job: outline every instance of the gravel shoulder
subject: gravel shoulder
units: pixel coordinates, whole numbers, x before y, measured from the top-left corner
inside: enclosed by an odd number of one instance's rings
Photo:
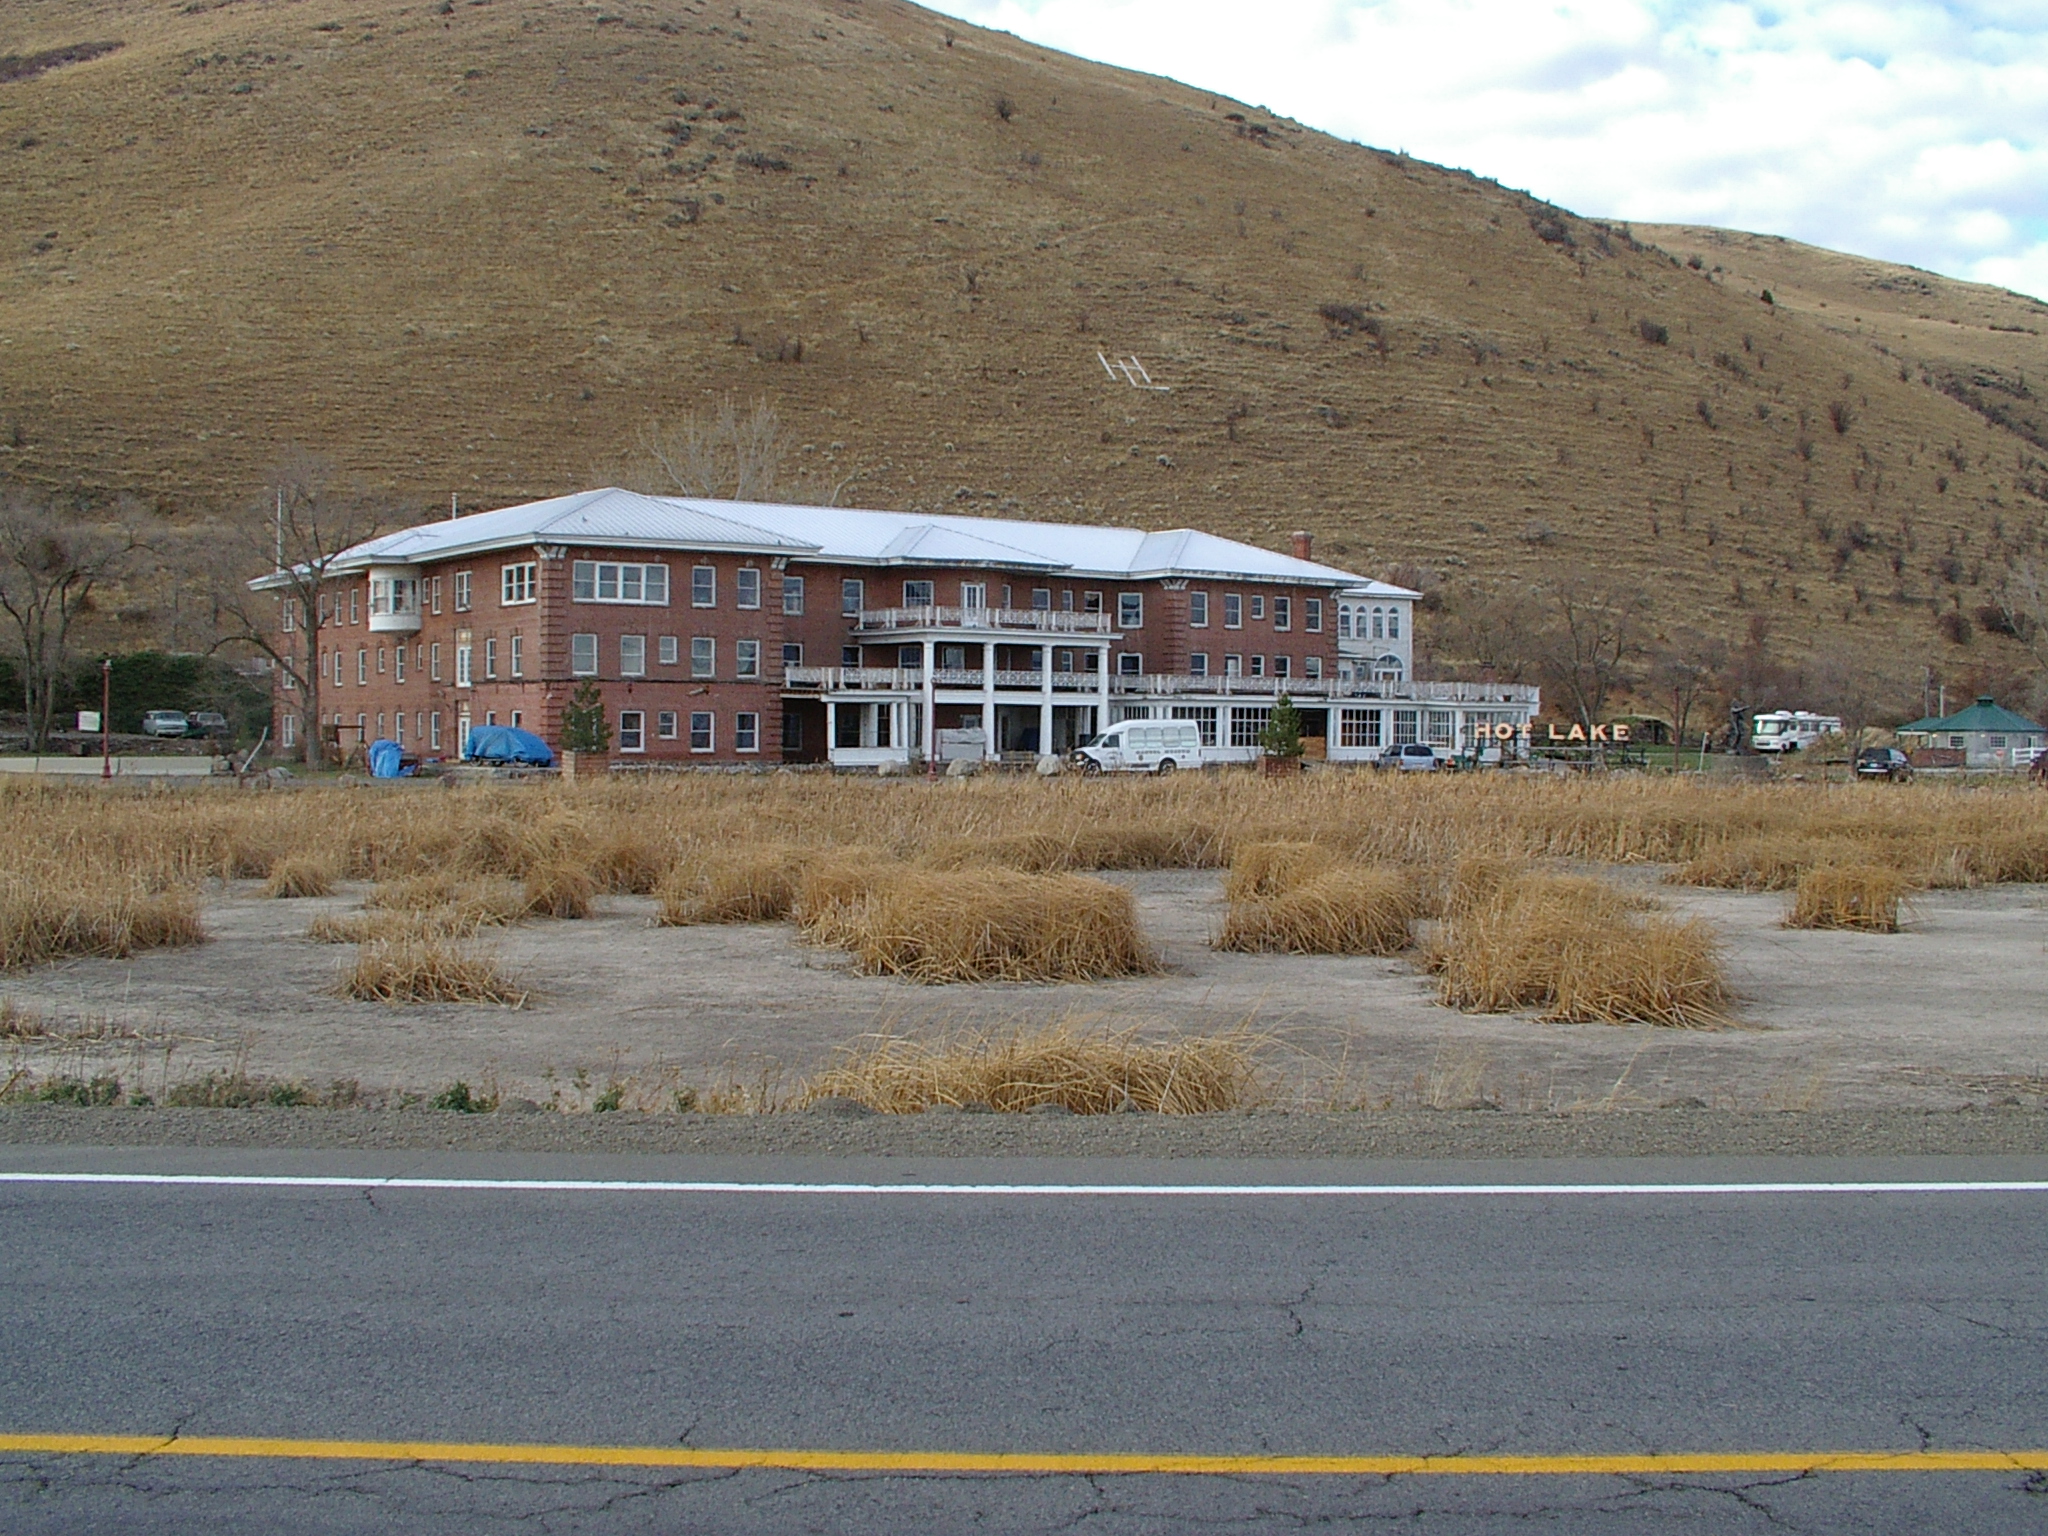
[[[233,1149],[715,1156],[748,1159],[800,1156],[857,1159],[1540,1159],[1712,1157],[1991,1157],[2048,1155],[2048,1111],[2020,1107],[1951,1111],[1900,1109],[1752,1112],[1673,1110],[1556,1115],[1474,1110],[1312,1113],[1272,1111],[1187,1117],[956,1114],[896,1117],[811,1110],[766,1115],[505,1113],[470,1115],[422,1110],[276,1109],[108,1109],[18,1104],[0,1108],[0,1160],[13,1167],[33,1148]]]

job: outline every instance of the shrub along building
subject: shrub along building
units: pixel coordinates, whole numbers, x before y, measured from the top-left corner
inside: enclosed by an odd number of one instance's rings
[[[456,755],[472,725],[519,725],[559,745],[563,708],[586,679],[599,688],[616,758],[681,765],[811,761],[866,768],[925,759],[1024,757],[1063,752],[1122,718],[1194,720],[1214,758],[1253,758],[1276,695],[1289,692],[1331,759],[1368,760],[1392,745],[1424,740],[1449,752],[1483,744],[1534,716],[1538,694],[1528,686],[1416,682],[1412,675],[1414,593],[1315,562],[1305,533],[1285,556],[1189,529],[1162,532],[926,514],[679,499],[603,489],[420,525],[364,543],[333,562],[317,614],[285,608],[280,623],[323,680],[321,725],[349,744],[388,737],[420,756]],[[279,692],[280,741],[296,740],[296,694]]]

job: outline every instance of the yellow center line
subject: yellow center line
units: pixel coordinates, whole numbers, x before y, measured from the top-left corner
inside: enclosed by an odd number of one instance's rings
[[[162,1456],[718,1469],[763,1469],[944,1474],[1115,1474],[1381,1476],[1402,1475],[1502,1476],[1726,1474],[1828,1472],[1987,1472],[2048,1471],[2048,1450],[1705,1452],[1634,1454],[1466,1455],[1228,1455],[1124,1453],[1008,1453],[605,1446],[140,1435],[0,1434],[0,1454]]]

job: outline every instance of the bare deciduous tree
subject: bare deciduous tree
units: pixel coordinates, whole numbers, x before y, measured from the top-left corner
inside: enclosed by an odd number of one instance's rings
[[[57,696],[69,666],[73,628],[91,610],[96,589],[119,574],[139,543],[131,531],[88,520],[88,508],[67,512],[48,499],[12,489],[0,498],[0,604],[12,622],[20,657],[29,751],[42,752],[51,732]]]
[[[676,422],[649,424],[637,435],[640,463],[627,469],[623,482],[653,493],[738,501],[792,500],[832,506],[861,472],[853,471],[830,483],[806,475],[790,476],[784,471],[791,454],[790,438],[774,406],[758,399],[743,412],[728,394],[709,415],[693,413]]]
[[[274,471],[268,493],[234,525],[233,536],[252,564],[259,560],[275,568],[255,591],[233,570],[222,573],[226,588],[220,598],[222,637],[215,647],[245,645],[269,657],[287,683],[286,696],[294,699],[303,761],[314,768],[322,762],[320,636],[327,622],[320,598],[331,567],[340,555],[375,535],[387,520],[388,508],[378,500],[343,484],[331,463],[316,455],[294,450]],[[291,614],[291,628],[284,628],[286,611]]]
[[[1690,718],[1703,699],[1717,688],[1729,654],[1726,643],[1683,627],[1672,634],[1669,640],[1654,651],[1647,681],[1661,701],[1669,705],[1675,745],[1682,748]]]
[[[2017,559],[2012,561],[1998,583],[1993,601],[2004,622],[2006,632],[2026,645],[2043,668],[2048,668],[2048,571],[2031,559]]]
[[[1639,602],[1568,582],[1542,593],[1548,609],[1534,636],[1537,661],[1546,689],[1588,729],[1601,720],[1611,696],[1629,683],[1629,665],[1640,650],[1638,636]]]

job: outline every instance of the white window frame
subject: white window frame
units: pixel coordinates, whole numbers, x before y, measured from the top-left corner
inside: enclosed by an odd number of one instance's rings
[[[754,680],[761,676],[761,642],[757,639],[740,639],[735,641],[735,678]]]
[[[621,677],[641,677],[646,675],[647,668],[646,655],[646,636],[639,634],[621,634],[619,638],[619,664]]]
[[[512,678],[516,679],[524,677],[523,652],[523,634],[515,631],[509,638],[509,673]]]
[[[537,603],[537,562],[519,562],[501,566],[501,606],[519,606]]]
[[[358,686],[366,686],[368,682],[368,651],[366,647],[358,647],[356,653],[357,665],[356,669],[357,675],[356,681]]]
[[[297,715],[292,712],[284,712],[280,720],[280,747],[289,750],[296,746]]]
[[[1119,592],[1117,600],[1117,626],[1120,631],[1144,627],[1144,601],[1142,592]]]
[[[690,711],[689,750],[694,753],[715,753],[715,712],[705,711]],[[699,745],[700,733],[703,745]]]
[[[1284,595],[1275,595],[1272,600],[1273,627],[1277,631],[1290,631],[1292,624],[1292,604],[1291,597]]]
[[[662,635],[658,641],[658,664],[664,666],[674,666],[680,663],[680,641],[676,635]]]
[[[668,567],[664,564],[586,560],[572,561],[571,602],[613,605],[665,607],[669,605]]]
[[[907,608],[932,607],[935,602],[935,584],[932,580],[906,579],[903,584],[902,607]]]
[[[438,751],[442,749],[442,716],[440,711],[436,710],[429,713],[429,750]]]
[[[759,610],[762,605],[762,591],[761,572],[758,567],[742,567],[735,572],[735,607],[744,610]]]
[[[1304,677],[1313,680],[1320,680],[1323,675],[1323,657],[1312,655],[1304,658]]]
[[[454,573],[454,612],[469,612],[472,604],[472,571],[464,570]]]
[[[403,685],[406,680],[406,664],[407,646],[402,643],[395,648],[394,665],[394,684]]]
[[[656,720],[656,736],[658,740],[677,740],[679,732],[679,716],[676,710],[657,711]]]
[[[784,642],[781,648],[784,668],[803,666],[803,646],[801,642]]]
[[[1264,621],[1266,617],[1266,596],[1262,593],[1253,593],[1250,598],[1250,610],[1249,617],[1255,621]]]
[[[784,574],[782,585],[782,612],[787,616],[800,616],[804,613],[805,581],[804,576]]]
[[[442,642],[436,641],[429,646],[429,681],[436,683],[442,682]]]
[[[734,747],[735,753],[757,753],[761,750],[760,739],[760,714],[754,711],[740,711],[735,714]]]
[[[986,611],[988,606],[987,599],[987,584],[983,582],[965,583],[961,584],[961,605],[963,610]]]
[[[600,665],[599,636],[595,633],[572,633],[570,651],[571,675],[575,677],[595,677],[599,675]]]
[[[864,609],[864,583],[863,579],[843,578],[841,584],[841,616],[855,616]]]
[[[1243,601],[1241,593],[1226,593],[1223,597],[1223,626],[1227,629],[1241,629],[1243,624]]]
[[[459,688],[468,688],[473,686],[472,668],[473,660],[473,649],[471,644],[458,642],[455,651],[455,686]]]
[[[495,636],[484,639],[484,675],[487,680],[495,680],[497,676],[497,640]]]
[[[1321,633],[1323,629],[1323,599],[1314,597],[1306,597],[1304,601],[1304,633]]]
[[[619,749],[621,753],[644,753],[646,749],[646,728],[645,711],[637,709],[619,711],[618,717]]]
[[[1193,628],[1205,628],[1209,626],[1209,594],[1205,592],[1191,592],[1188,599],[1189,605],[1189,625]]]
[[[717,607],[716,566],[697,565],[692,568],[691,579],[691,604],[692,608],[709,609]]]
[[[1209,654],[1205,652],[1196,652],[1190,654],[1189,663],[1190,676],[1207,677],[1209,673]]]
[[[692,637],[691,650],[690,676],[695,679],[711,679],[716,677],[716,638],[708,636]]]
[[[1117,675],[1125,677],[1138,677],[1144,675],[1143,658],[1142,653],[1120,652],[1117,657]]]

